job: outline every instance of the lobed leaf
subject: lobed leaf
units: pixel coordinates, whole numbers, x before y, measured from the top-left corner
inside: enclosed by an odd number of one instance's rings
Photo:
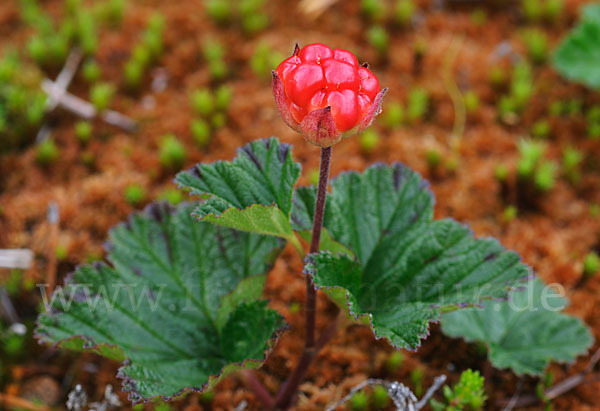
[[[301,166],[292,160],[291,145],[280,143],[275,137],[252,142],[240,148],[237,156],[232,162],[220,161],[209,164],[198,164],[190,170],[179,173],[175,180],[179,187],[188,189],[192,195],[197,195],[206,199],[193,212],[201,220],[245,231],[282,237],[290,241],[297,242],[289,221],[292,204],[292,190],[300,174]]]
[[[485,298],[498,298],[506,296],[511,286],[529,275],[529,271],[516,253],[507,251],[494,239],[475,239],[467,228],[451,220],[433,221],[433,196],[424,180],[416,173],[399,163],[392,166],[378,165],[369,168],[362,174],[354,172],[343,174],[332,182],[332,189],[327,206],[338,213],[339,221],[325,219],[325,225],[334,239],[354,252],[354,256],[323,251],[308,257],[305,271],[313,277],[315,285],[320,288],[345,290],[349,310],[356,317],[368,317],[377,338],[387,338],[395,347],[415,349],[427,334],[429,322],[439,320],[441,312],[480,303]],[[293,221],[302,221],[306,218],[301,207],[295,207]]]
[[[577,356],[586,352],[593,342],[592,334],[579,319],[560,312],[567,304],[567,300],[558,295],[554,289],[544,284],[539,278],[527,284],[524,290],[512,293],[509,301],[486,301],[481,308],[472,308],[444,314],[442,318],[442,331],[452,337],[459,337],[471,342],[476,340],[488,346],[490,362],[497,368],[509,368],[518,374],[527,374],[542,375],[545,369],[551,361],[564,362],[573,362]]]
[[[152,204],[144,213],[133,214],[128,222],[117,226],[111,230],[107,247],[109,264],[101,263],[79,267],[66,282],[64,288],[57,289],[48,305],[49,311],[40,316],[37,331],[39,340],[71,348],[91,348],[103,354],[113,353],[112,358],[127,359],[119,373],[132,400],[148,399],[156,396],[171,397],[185,390],[202,390],[230,369],[258,366],[273,342],[274,335],[284,325],[281,317],[259,300],[267,272],[284,243],[280,239],[241,232],[195,221],[190,215],[193,206],[184,203],[175,209],[165,204]]]
[[[592,4],[584,7],[582,18],[578,24],[567,36],[561,43],[556,50],[553,57],[553,66],[566,78],[586,85],[589,87],[596,89],[600,88],[600,47],[597,46],[600,44],[600,4]]]

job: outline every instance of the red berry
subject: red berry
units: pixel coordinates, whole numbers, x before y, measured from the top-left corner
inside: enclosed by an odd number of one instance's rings
[[[281,113],[288,125],[306,135],[317,136],[318,141],[310,142],[326,147],[340,140],[344,132],[361,131],[368,126],[380,109],[381,99],[384,94],[376,77],[367,67],[360,67],[354,54],[346,50],[338,49],[333,50],[324,44],[316,43],[297,49],[293,56],[283,61],[274,72],[274,93]],[[324,127],[318,113],[308,118],[306,116],[318,110],[322,110],[322,116],[329,116],[333,119],[328,121],[333,124]],[[306,130],[309,126],[317,129]]]

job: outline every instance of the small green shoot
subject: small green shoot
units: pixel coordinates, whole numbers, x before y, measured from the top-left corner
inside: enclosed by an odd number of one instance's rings
[[[489,83],[495,88],[499,88],[505,84],[507,80],[507,76],[506,72],[504,68],[498,65],[492,67],[489,71],[488,78]]]
[[[233,92],[230,87],[226,85],[222,85],[216,90],[215,95],[215,105],[217,110],[222,111],[227,111],[232,100],[233,96]]]
[[[428,167],[433,170],[437,168],[440,164],[442,160],[442,155],[439,150],[435,149],[428,149],[426,152],[425,156]]]
[[[126,201],[129,205],[133,206],[137,206],[141,204],[145,201],[147,196],[146,191],[144,187],[138,184],[130,184],[125,188],[124,195]]]
[[[80,121],[75,124],[75,134],[77,138],[81,143],[85,143],[89,142],[92,136],[93,129],[91,123],[87,121]]]
[[[54,142],[52,138],[48,138],[38,144],[36,148],[35,158],[37,163],[42,166],[47,167],[51,165],[57,161],[60,155],[60,151]]]
[[[429,401],[433,411],[449,411],[468,410],[477,411],[482,409],[486,401],[486,397],[484,387],[484,378],[480,376],[479,372],[468,369],[461,374],[459,382],[451,389],[448,385],[444,386],[443,392],[445,399],[444,403],[433,400]]]
[[[390,403],[390,399],[388,391],[384,386],[380,385],[375,385],[372,392],[371,399],[371,404],[373,409],[378,410],[386,409]]]
[[[416,7],[413,0],[398,0],[395,7],[394,16],[394,20],[398,25],[405,26],[409,25],[413,20],[416,11]]]
[[[212,117],[211,121],[212,125],[215,129],[219,129],[225,126],[226,124],[227,119],[225,114],[221,112],[216,112]]]
[[[392,102],[387,104],[382,114],[382,121],[384,126],[389,129],[394,129],[400,126],[404,119],[404,108],[401,102]]]
[[[312,169],[307,173],[307,177],[309,182],[309,184],[316,186],[318,185],[319,177],[319,170],[317,169]]]
[[[362,14],[366,16],[369,20],[378,22],[384,20],[386,13],[385,3],[380,0],[361,0],[360,6]]]
[[[271,79],[271,70],[275,69],[281,61],[285,58],[283,54],[277,51],[273,50],[269,43],[261,42],[257,46],[249,62],[250,67],[256,76],[267,79]]]
[[[470,17],[471,23],[479,27],[483,27],[487,21],[487,14],[485,9],[481,8],[477,8],[471,12]]]
[[[586,255],[583,261],[583,272],[584,276],[589,277],[596,275],[600,268],[600,258],[595,251],[592,251]]]
[[[191,101],[192,107],[197,114],[204,117],[211,115],[215,110],[215,102],[212,94],[210,90],[206,89],[201,89],[193,92],[191,96]]]
[[[518,213],[518,209],[513,205],[508,205],[504,210],[502,216],[502,220],[506,223],[508,223],[512,221],[517,217]]]
[[[220,24],[224,24],[231,20],[233,14],[233,10],[232,2],[228,0],[206,0],[204,3],[206,12],[214,21]]]
[[[349,402],[350,407],[352,411],[364,411],[368,410],[369,397],[365,391],[359,391],[354,394],[351,398]]]
[[[101,75],[101,70],[99,66],[95,60],[89,59],[83,64],[82,69],[82,75],[86,82],[91,84],[96,82],[100,79]]]
[[[241,20],[242,29],[246,34],[251,35],[255,34],[265,29],[269,25],[270,21],[268,14],[263,10],[266,0],[241,0],[239,3],[239,13]]]
[[[98,83],[93,85],[90,91],[90,101],[94,106],[99,113],[109,108],[112,103],[116,90],[114,86],[110,83]]]
[[[406,115],[407,119],[410,123],[414,123],[421,120],[426,114],[428,110],[429,104],[429,94],[425,89],[421,88],[415,88],[410,91],[408,98]]]
[[[370,154],[379,146],[380,142],[380,136],[373,128],[369,128],[362,133],[359,137],[359,144],[362,152],[366,154]]]
[[[367,39],[370,45],[377,50],[378,53],[382,56],[386,55],[388,50],[390,40],[389,35],[383,26],[376,25],[378,26],[372,26],[367,32]]]
[[[385,365],[386,370],[390,373],[394,373],[398,371],[402,365],[404,361],[404,355],[399,351],[393,351],[388,357],[386,360]]]
[[[178,140],[176,136],[172,134],[168,134],[161,139],[159,150],[159,160],[163,168],[168,169],[180,169],[183,165],[187,156],[185,146]]]
[[[182,192],[181,191],[174,188],[168,188],[163,191],[159,194],[157,199],[161,201],[165,201],[173,205],[176,205],[184,201],[184,196]]]
[[[533,62],[537,64],[541,64],[545,62],[548,52],[548,42],[546,34],[542,31],[538,29],[531,29],[523,32],[523,40],[526,46],[529,55]]]
[[[57,260],[60,261],[65,261],[68,257],[68,249],[64,244],[60,244],[56,246],[55,251],[55,255]]]
[[[547,139],[550,134],[551,130],[550,123],[546,120],[537,120],[533,125],[531,131],[532,136],[539,138],[545,139],[546,137]]]
[[[423,388],[424,372],[422,368],[418,367],[411,371],[410,379],[414,388],[414,394],[418,397],[420,397],[423,393]]]
[[[557,164],[552,161],[542,161],[537,169],[534,178],[534,182],[537,189],[544,192],[550,191],[554,187],[557,170]]]
[[[583,153],[575,148],[569,146],[563,151],[562,160],[562,167],[566,178],[573,184],[577,184],[581,178],[581,172],[580,167],[583,160]]]
[[[526,20],[530,22],[534,22],[540,20],[543,14],[543,6],[541,0],[522,0],[522,12]]]
[[[289,306],[289,312],[292,314],[298,314],[300,311],[301,307],[300,303],[296,302],[292,302]]]
[[[210,143],[211,137],[211,131],[210,127],[207,122],[201,119],[193,119],[191,123],[191,129],[192,137],[197,144],[201,147],[206,147]]]
[[[475,113],[479,108],[480,103],[479,101],[479,97],[476,92],[472,90],[468,90],[464,95],[464,102],[467,112],[471,113]]]
[[[496,180],[502,183],[506,182],[508,175],[509,170],[508,169],[504,164],[499,164],[495,167],[494,172],[494,176]]]

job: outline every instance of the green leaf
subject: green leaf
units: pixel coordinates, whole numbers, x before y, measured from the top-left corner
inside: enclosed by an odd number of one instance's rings
[[[585,7],[582,18],[579,23],[567,36],[558,47],[553,56],[553,66],[566,78],[573,81],[579,82],[595,89],[600,88],[600,47],[597,46],[600,44],[600,4],[593,4]]]
[[[332,189],[327,206],[339,211],[339,222],[327,227],[333,238],[354,252],[354,257],[323,252],[309,256],[305,271],[313,276],[317,288],[345,289],[349,311],[357,318],[364,317],[369,319],[378,338],[387,338],[395,347],[416,349],[428,332],[428,322],[439,320],[441,312],[480,303],[483,298],[504,297],[512,284],[529,275],[529,269],[521,263],[518,254],[507,251],[494,239],[475,239],[467,228],[451,220],[433,221],[433,196],[424,180],[416,173],[399,163],[392,166],[376,165],[359,174],[354,172],[343,174],[332,182]],[[293,221],[301,221],[302,215],[297,215]]]
[[[54,294],[48,311],[40,316],[37,334],[40,340],[71,348],[87,348],[126,361],[119,373],[132,400],[147,399],[158,396],[171,397],[185,390],[200,390],[217,381],[220,375],[235,368],[256,366],[261,363],[277,331],[283,324],[281,317],[259,300],[265,280],[265,275],[283,244],[280,239],[241,232],[195,221],[190,215],[193,205],[183,204],[175,209],[165,203],[151,205],[144,213],[133,214],[127,223],[119,225],[111,230],[107,247],[109,264],[101,263],[80,267]]]
[[[292,204],[292,190],[300,174],[301,166],[292,160],[290,145],[280,143],[274,138],[253,141],[239,149],[237,157],[231,162],[220,161],[210,164],[199,164],[187,171],[179,173],[176,178],[176,183],[182,188],[188,189],[192,195],[200,196],[205,199],[193,212],[201,220],[245,231],[282,237],[298,244],[289,221]]]
[[[472,308],[445,314],[442,318],[442,331],[452,337],[461,337],[468,341],[477,341],[485,343],[489,350],[490,361],[497,368],[511,368],[516,374],[529,374],[542,375],[550,361],[565,362],[573,362],[576,356],[585,353],[594,341],[589,331],[579,319],[560,312],[567,304],[567,300],[563,298],[551,287],[545,284],[538,278],[528,283],[524,290],[516,291],[511,294],[509,301],[488,301],[483,304],[483,308]]]

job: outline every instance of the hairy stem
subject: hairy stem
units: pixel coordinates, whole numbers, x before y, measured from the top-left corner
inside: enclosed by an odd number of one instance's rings
[[[315,335],[316,313],[316,292],[311,276],[306,275],[306,324],[305,345],[304,350],[296,367],[288,379],[283,385],[275,401],[276,407],[283,410],[288,409],[296,392],[298,387],[320,347],[316,343]],[[309,253],[318,252],[323,224],[332,149],[332,147],[322,148],[321,155],[319,181],[313,221],[313,225],[311,241]],[[324,345],[332,336],[337,326],[337,322],[333,324],[333,330],[327,330],[319,341],[320,346],[324,337],[327,340],[323,342]]]

